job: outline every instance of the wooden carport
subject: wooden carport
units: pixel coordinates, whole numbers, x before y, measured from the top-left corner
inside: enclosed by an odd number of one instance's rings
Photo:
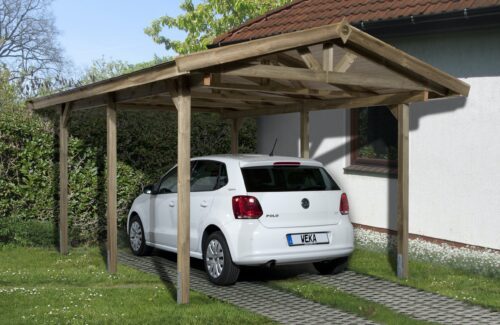
[[[309,158],[309,111],[330,109],[346,109],[384,105],[388,105],[398,120],[398,277],[408,277],[408,229],[409,103],[453,96],[468,96],[469,85],[361,31],[343,21],[336,24],[259,39],[178,57],[172,61],[132,73],[52,95],[29,100],[28,105],[31,109],[57,108],[60,113],[60,252],[68,253],[67,209],[68,205],[68,168],[67,164],[68,124],[71,112],[105,106],[107,111],[107,141],[108,193],[107,197],[108,251],[108,271],[116,272],[117,263],[116,156],[116,110],[142,110],[146,109],[178,111],[178,303],[188,303],[189,299],[190,144],[191,112],[215,112],[232,122],[232,153],[238,153],[238,129],[243,118],[297,112],[301,115],[301,156]]]

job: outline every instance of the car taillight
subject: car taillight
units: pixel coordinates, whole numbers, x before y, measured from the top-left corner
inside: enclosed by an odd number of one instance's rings
[[[342,215],[347,215],[349,212],[349,205],[347,195],[344,193],[342,193],[341,197],[339,210]]]
[[[236,219],[257,219],[262,216],[263,212],[259,202],[256,197],[250,196],[234,196],[232,199],[233,212]]]

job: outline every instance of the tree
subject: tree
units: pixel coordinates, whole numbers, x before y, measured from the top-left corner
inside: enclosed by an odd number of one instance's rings
[[[186,12],[176,17],[171,17],[167,15],[161,17],[153,21],[150,26],[145,29],[145,33],[152,37],[153,41],[159,44],[163,44],[167,50],[171,49],[180,54],[185,54],[203,50],[211,43],[214,37],[227,31],[241,24],[247,20],[256,17],[284,4],[291,2],[291,0],[203,0],[195,6],[192,0],[185,0],[179,7]],[[186,40],[182,41],[173,40],[164,36],[160,35],[164,27],[170,28],[175,28],[187,32]]]
[[[102,80],[133,72],[142,69],[146,68],[169,61],[172,58],[166,57],[159,57],[155,55],[152,60],[141,62],[136,64],[132,64],[125,61],[117,60],[107,60],[104,58],[93,60],[91,66],[85,70],[83,75],[79,78],[75,85],[79,86],[88,84]]]
[[[14,80],[24,87],[39,88],[28,83],[44,79],[48,76],[55,75],[61,71],[63,62],[62,52],[56,41],[58,32],[54,24],[54,18],[49,10],[52,0],[1,0],[0,5],[0,65],[10,70],[11,81]]]

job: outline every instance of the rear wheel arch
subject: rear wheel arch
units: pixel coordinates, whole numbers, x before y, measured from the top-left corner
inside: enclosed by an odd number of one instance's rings
[[[201,250],[203,253],[203,248],[207,239],[209,235],[217,231],[219,231],[223,234],[222,229],[221,229],[217,226],[213,224],[209,224],[205,229],[202,236],[201,245]]]

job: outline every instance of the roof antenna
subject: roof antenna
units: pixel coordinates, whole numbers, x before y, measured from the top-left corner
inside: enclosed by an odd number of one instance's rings
[[[278,139],[279,138],[276,138],[272,149],[269,155],[270,156],[274,156],[274,152]]]

